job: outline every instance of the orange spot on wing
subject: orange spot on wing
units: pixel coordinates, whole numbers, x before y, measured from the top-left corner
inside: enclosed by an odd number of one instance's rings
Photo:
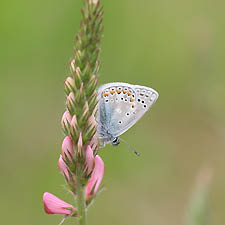
[[[132,95],[132,93],[130,92],[128,92],[128,96]]]
[[[128,92],[125,90],[123,90],[123,93],[126,94]]]
[[[134,108],[134,106],[136,105],[132,104],[132,108]]]
[[[130,98],[130,102],[134,102],[134,99],[132,98]]]
[[[104,95],[103,93],[104,97],[108,96],[108,93],[104,93]]]
[[[117,90],[117,93],[120,94],[121,92],[121,90]]]
[[[111,94],[114,94],[116,92],[114,91],[110,91]]]

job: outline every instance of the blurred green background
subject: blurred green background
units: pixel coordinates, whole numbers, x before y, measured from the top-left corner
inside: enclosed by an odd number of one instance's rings
[[[171,1],[141,0],[137,1],[121,0],[108,1],[104,0],[105,12],[104,24],[105,28],[101,58],[103,65],[100,76],[100,83],[119,81],[149,86],[157,90],[160,96],[152,109],[131,129],[123,137],[142,154],[140,158],[133,155],[124,143],[116,148],[108,146],[100,152],[107,168],[103,182],[106,189],[98,198],[87,214],[90,225],[112,225],[116,224],[127,225],[181,225],[185,224],[185,212],[198,172],[204,167],[212,168],[214,173],[210,196],[210,224],[221,225],[225,224],[225,181],[224,177],[225,163],[224,139],[225,129],[225,57],[224,2],[219,0]],[[52,216],[44,213],[42,203],[42,193],[48,191],[71,203],[72,197],[63,189],[64,179],[57,170],[57,163],[63,138],[60,124],[61,117],[65,109],[65,100],[63,83],[68,74],[69,61],[73,54],[73,42],[81,17],[80,9],[82,5],[81,0],[50,0],[30,1],[26,0],[14,1],[1,0],[0,5],[0,139],[1,144],[0,173],[1,183],[0,190],[0,224],[9,225],[25,225],[58,224],[62,216]],[[73,219],[69,219],[65,224],[73,224]]]

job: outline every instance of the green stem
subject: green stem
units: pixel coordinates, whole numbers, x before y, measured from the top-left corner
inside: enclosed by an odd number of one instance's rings
[[[80,178],[78,175],[76,181],[77,198],[77,204],[79,217],[79,221],[80,225],[86,225],[86,205],[85,198],[84,187],[82,187],[82,183]]]

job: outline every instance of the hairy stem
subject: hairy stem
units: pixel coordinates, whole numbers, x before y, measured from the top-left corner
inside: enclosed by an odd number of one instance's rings
[[[77,194],[77,204],[79,217],[79,221],[80,225],[86,225],[86,207],[84,188],[82,184],[81,177],[79,175],[81,174],[78,174],[76,181],[76,186],[77,184],[76,188]]]

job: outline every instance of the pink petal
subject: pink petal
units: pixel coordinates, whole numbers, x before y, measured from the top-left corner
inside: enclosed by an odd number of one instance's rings
[[[72,118],[71,122],[71,126],[74,126],[76,129],[77,123],[77,119],[75,114]]]
[[[73,141],[71,137],[67,136],[66,136],[63,141],[62,146],[61,153],[64,158],[65,158],[66,155],[70,161],[71,160],[72,161],[71,157],[70,156],[70,155],[74,156],[74,154]]]
[[[77,145],[77,150],[80,155],[82,150],[83,144],[82,137],[82,133],[80,133]]]
[[[89,144],[86,149],[85,160],[86,170],[88,175],[90,174],[93,169],[94,159],[93,151],[91,147],[90,146]]]
[[[90,198],[91,196],[96,194],[98,190],[98,188],[104,175],[104,163],[100,156],[96,155],[98,156],[95,156],[95,166],[90,179],[89,180],[86,189],[86,198]],[[93,187],[94,189],[93,194],[92,191]]]
[[[65,214],[69,215],[75,211],[74,207],[71,205],[67,203],[50,193],[46,192],[45,192],[43,196],[44,209],[46,213],[51,214]],[[71,209],[68,209],[69,208]]]
[[[62,157],[62,155],[60,155],[58,162],[58,167],[63,176],[65,176],[65,177],[67,180],[68,182],[69,180],[70,179],[68,170],[67,166],[64,161]]]
[[[63,115],[62,118],[61,123],[63,127],[66,126],[68,126],[68,123],[71,123],[72,117],[68,110],[66,110]]]
[[[95,134],[91,140],[90,143],[91,148],[94,150],[98,150],[99,141],[98,140],[98,136]]]

